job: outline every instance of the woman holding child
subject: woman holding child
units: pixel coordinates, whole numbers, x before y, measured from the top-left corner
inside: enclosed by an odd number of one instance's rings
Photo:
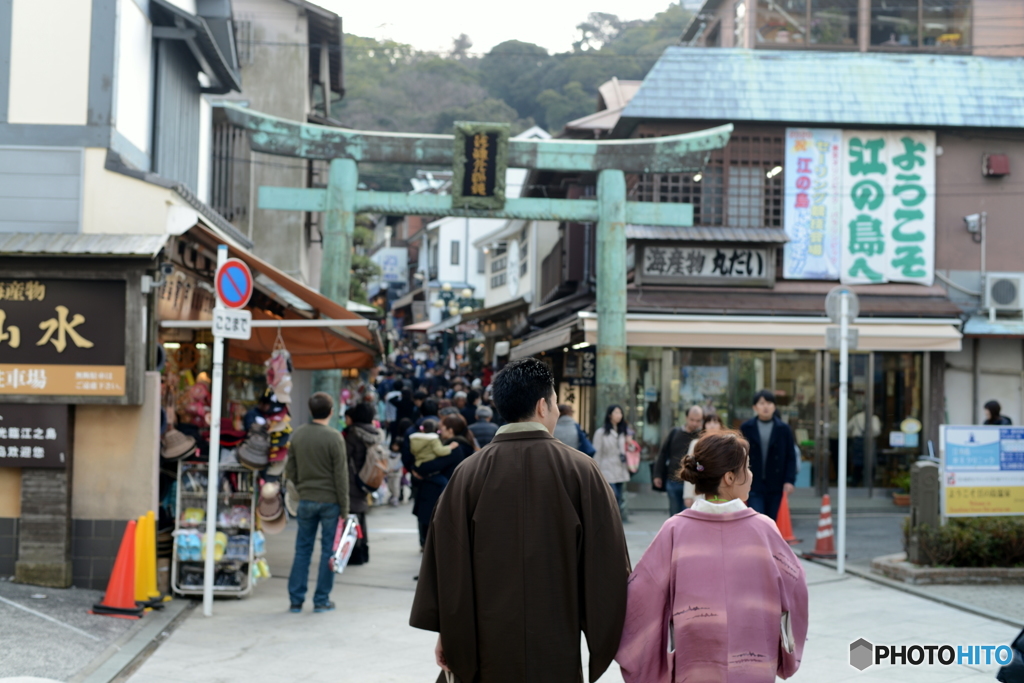
[[[454,470],[461,462],[477,450],[476,442],[463,417],[457,413],[444,416],[441,420],[427,419],[421,426],[421,432],[410,435],[410,449],[415,457],[416,465],[412,473],[419,482],[413,512],[418,518],[421,550],[424,542],[434,508]]]

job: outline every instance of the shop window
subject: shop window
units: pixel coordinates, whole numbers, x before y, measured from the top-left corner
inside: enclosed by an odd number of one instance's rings
[[[841,46],[855,47],[857,43],[857,26],[858,0],[812,0],[809,27],[809,40],[811,44],[818,45]]]
[[[737,0],[734,6],[734,41],[733,45],[736,47],[745,47],[747,24],[747,0]]]
[[[871,0],[870,41],[872,46],[886,48],[920,48],[928,50],[958,49],[970,47],[971,17],[971,0]]]
[[[754,416],[751,399],[755,392],[770,386],[771,351],[681,349],[674,352],[674,366],[672,370],[672,409],[674,425],[682,424],[687,410],[693,405],[700,405],[706,409],[711,409],[721,416],[726,427],[736,429],[745,421]]]
[[[461,250],[460,241],[456,240],[452,240],[450,248],[450,265],[459,265],[460,261],[460,254]]]
[[[782,137],[771,135],[734,135],[725,149],[713,150],[709,162],[703,172],[695,174],[642,174],[631,177],[630,199],[639,201],[691,203],[694,208],[694,225],[704,226],[757,227],[782,227],[783,173],[773,170],[783,166],[784,150]]]
[[[808,4],[807,0],[760,0],[758,5],[756,41],[760,45],[768,44],[772,45],[801,44],[806,43],[806,32]]]

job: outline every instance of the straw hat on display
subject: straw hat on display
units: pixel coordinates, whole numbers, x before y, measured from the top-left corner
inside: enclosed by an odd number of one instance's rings
[[[261,527],[264,532],[270,534],[280,533],[285,527],[287,523],[287,519],[281,495],[281,485],[277,482],[267,482],[261,489],[260,498],[257,509],[257,514],[261,523]]]

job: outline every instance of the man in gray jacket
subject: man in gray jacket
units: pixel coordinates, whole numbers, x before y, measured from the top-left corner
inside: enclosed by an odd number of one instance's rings
[[[322,543],[317,583],[313,601],[314,612],[332,611],[336,607],[329,599],[335,578],[330,565],[338,519],[347,519],[349,512],[349,476],[345,442],[339,432],[329,426],[333,407],[333,399],[325,392],[316,392],[308,400],[313,423],[298,428],[291,437],[286,472],[287,479],[294,483],[299,494],[298,519],[295,554],[288,584],[291,612],[301,612],[307,589],[307,580],[318,527],[321,527]]]

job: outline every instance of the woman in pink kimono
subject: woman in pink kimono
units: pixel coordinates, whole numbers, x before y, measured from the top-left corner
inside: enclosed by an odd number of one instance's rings
[[[745,506],[752,482],[747,441],[735,430],[702,436],[693,451],[683,458],[679,477],[694,484],[697,496],[692,507],[667,520],[629,578],[627,611],[621,643],[616,657],[626,683],[768,683],[792,676],[799,667],[807,631],[808,595],[803,567],[779,533],[773,520]]]

